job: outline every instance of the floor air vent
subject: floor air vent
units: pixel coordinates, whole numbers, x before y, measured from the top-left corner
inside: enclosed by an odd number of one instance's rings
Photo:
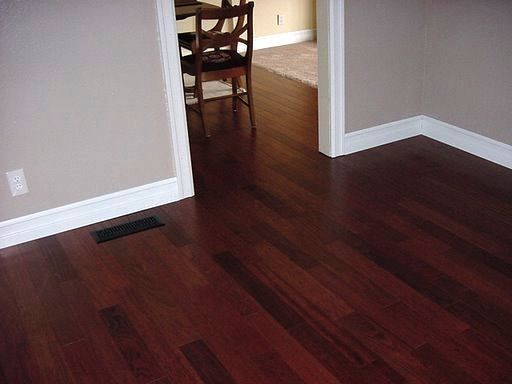
[[[123,224],[92,232],[93,237],[97,243],[100,243],[118,238],[146,230],[162,226],[164,225],[157,216],[151,216]]]

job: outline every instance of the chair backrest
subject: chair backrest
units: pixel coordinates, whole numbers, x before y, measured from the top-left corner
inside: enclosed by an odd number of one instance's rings
[[[215,25],[210,31],[222,31],[223,27],[224,27],[225,19],[219,19]],[[221,8],[230,8],[234,6],[232,0],[222,0],[221,4]],[[238,6],[242,6],[246,4],[246,0],[239,0]],[[240,24],[244,22],[244,18],[240,18],[237,20],[237,24]]]
[[[208,49],[218,49],[228,47],[236,51],[240,42],[246,46],[245,58],[250,63],[252,58],[253,42],[253,11],[254,3],[250,2],[244,5],[213,9],[199,9],[196,14],[196,45],[197,53],[200,54]],[[229,20],[233,20],[233,27],[231,31],[223,31],[207,30],[203,29],[203,22],[207,20]],[[237,19],[236,24],[233,19]]]

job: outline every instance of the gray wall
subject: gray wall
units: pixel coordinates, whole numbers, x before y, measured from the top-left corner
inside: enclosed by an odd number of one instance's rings
[[[423,110],[424,114],[512,145],[512,0],[465,0],[435,1],[428,1],[427,16],[427,37],[424,105]]]
[[[346,133],[421,114],[422,81],[423,77],[425,4],[424,0],[346,0],[345,5],[346,117]]]
[[[0,221],[28,214],[175,176],[169,133],[157,30],[156,8],[153,1],[127,0],[0,0]],[[29,194],[12,198],[9,193],[4,172],[19,168],[24,168],[30,190]]]
[[[345,0],[346,8],[345,22],[346,28],[346,133],[422,114],[438,119],[508,144],[512,144],[512,0]]]

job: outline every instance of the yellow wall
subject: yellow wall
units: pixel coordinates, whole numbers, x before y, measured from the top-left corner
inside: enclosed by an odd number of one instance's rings
[[[254,23],[255,37],[259,37],[289,32],[312,29],[316,29],[316,0],[253,0],[255,4],[254,11]],[[178,22],[178,32],[194,30],[193,22],[193,18]],[[277,25],[277,14],[284,14],[284,25]],[[220,5],[221,0],[208,0],[209,3]]]

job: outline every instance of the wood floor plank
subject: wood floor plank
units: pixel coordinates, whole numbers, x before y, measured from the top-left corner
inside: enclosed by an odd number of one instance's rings
[[[58,242],[66,249],[74,250],[66,255],[79,276],[91,293],[96,308],[100,309],[114,305],[120,302],[123,289],[129,286],[129,282],[119,263],[115,260],[111,259],[105,247],[98,246],[90,234],[90,230],[82,228],[57,235]]]
[[[26,366],[29,364],[28,343],[29,343],[28,336],[22,326],[20,309],[15,299],[15,294],[11,288],[4,262],[0,266],[0,308],[2,308],[0,319],[1,344],[0,345],[0,376],[5,383],[12,382],[30,382],[30,369]],[[11,362],[10,355],[20,356]],[[14,255],[16,250],[14,248],[10,254]]]
[[[72,311],[65,301],[62,300],[62,289],[61,284],[71,281],[78,279],[75,271],[68,261],[61,247],[53,236],[46,239],[40,248],[33,243],[29,245],[20,247],[26,252],[30,252],[30,256],[24,258],[24,265],[31,280],[34,291],[32,305],[44,311],[38,315],[41,316],[42,323],[39,327],[48,325],[52,330],[56,338],[61,345],[65,345],[83,339],[84,335]],[[39,332],[43,332],[40,327]]]
[[[300,343],[296,340],[283,328],[272,320],[268,315],[261,313],[254,313],[249,316],[249,324],[260,333],[260,335],[266,339],[292,368],[299,374],[306,383],[314,383],[321,382],[327,384],[333,384],[338,383],[337,379],[310,354],[304,348]]]
[[[363,272],[378,286],[382,287],[420,314],[425,320],[429,322],[430,326],[443,334],[450,335],[456,335],[470,328],[467,324],[426,298],[394,276],[367,259],[360,253],[352,249],[345,244],[340,242],[335,242],[330,248],[334,253],[340,255],[341,258],[355,269]]]
[[[344,300],[334,295],[316,280],[307,272],[293,263],[275,248],[268,244],[264,243],[255,247],[257,255],[257,260],[251,263],[260,270],[277,289],[284,293],[302,309],[303,313],[310,313],[313,317],[317,313],[321,318],[333,321],[350,313],[354,310]]]
[[[278,249],[288,257],[292,261],[304,269],[308,269],[318,264],[318,261],[311,255],[292,243],[288,238],[284,236],[275,229],[268,223],[263,222],[258,224],[255,230],[261,237]]]
[[[44,238],[38,243],[42,253],[47,258],[49,271],[55,278],[59,282],[61,282],[77,278],[77,273],[69,261],[65,251],[54,235],[49,237]]]
[[[108,369],[113,379],[116,383],[135,383],[137,382],[119,349],[110,335],[102,317],[95,305],[93,295],[84,282],[76,281],[69,281],[62,284],[63,291],[62,300],[66,302],[77,320],[80,327],[87,336],[87,340],[91,343],[91,347],[93,355],[87,357],[92,361],[97,360],[103,362]]]
[[[507,382],[512,376],[512,366],[510,363],[512,360],[512,352],[508,351],[489,340],[476,331],[472,330],[464,332],[456,337],[457,342],[462,345],[475,356],[477,356],[479,363],[472,367],[475,376],[482,377],[481,381],[496,382]],[[458,359],[452,359],[452,361],[458,362]]]
[[[368,381],[363,370],[357,369],[344,354],[340,353],[337,347],[336,343],[332,342],[317,332],[307,323],[300,323],[287,331],[312,355],[333,375],[342,383],[367,383]],[[358,353],[354,350],[354,358],[358,360]]]
[[[190,362],[205,384],[234,384],[235,382],[229,373],[222,364],[208,347],[202,340],[198,340],[185,345],[180,348],[182,352]]]
[[[425,344],[413,351],[413,356],[417,358],[430,372],[436,382],[443,383],[461,383],[474,384],[479,382],[467,374],[461,369],[451,364],[442,358],[437,351],[429,344]]]
[[[432,222],[426,220],[422,223],[420,228],[435,237],[441,240],[455,249],[461,251],[469,258],[475,259],[477,261],[492,268],[508,277],[512,277],[512,263],[505,260],[498,256],[489,252],[454,234],[440,226]]]
[[[2,287],[2,294],[8,294],[12,303],[16,302],[19,311],[16,319],[10,318],[12,322],[10,331],[2,336],[2,343],[0,343],[0,367],[8,382],[21,383],[68,383],[73,382],[72,374],[67,367],[61,343],[57,340],[55,329],[55,319],[60,317],[49,317],[50,308],[41,299],[42,293],[46,288],[46,282],[49,277],[55,277],[42,267],[39,271],[43,284],[39,286],[34,286],[33,279],[26,264],[27,260],[33,258],[33,247],[18,246],[19,250],[18,257],[11,257],[1,260],[0,271],[6,273],[4,282],[10,281],[10,291],[7,286]],[[8,319],[12,309],[6,302],[2,300],[2,314],[0,318]],[[76,330],[74,322],[62,331],[61,336],[74,334],[71,330]],[[4,361],[2,353],[8,353],[9,358]],[[17,340],[15,345],[9,344],[12,340]],[[9,376],[14,372],[10,370],[14,368],[16,376]],[[72,320],[71,314],[67,313],[66,317]],[[5,329],[1,324],[0,329]],[[40,260],[45,261],[41,256]]]
[[[501,301],[508,302],[512,299],[508,294],[512,289],[512,280],[493,269],[479,263],[472,259],[466,258],[463,252],[457,251],[451,248],[443,251],[434,250],[430,249],[429,244],[423,241],[423,236],[421,235],[416,238],[412,238],[404,242],[401,242],[400,247],[405,249],[410,253],[423,260],[444,273],[470,290],[483,293],[487,296],[497,298]]]
[[[216,288],[216,290],[240,315],[245,316],[257,312],[260,308],[258,302],[251,296],[247,295],[246,291],[235,281],[226,278],[225,273],[206,252],[196,247],[190,247],[182,251],[190,258],[192,263],[200,269],[206,277],[209,283]]]
[[[62,347],[64,357],[67,365],[74,379],[77,383],[88,383],[92,384],[103,383],[107,384],[116,383],[110,374],[109,367],[105,366],[104,362],[98,359],[98,357],[94,351],[93,346],[89,340],[85,339],[66,345]]]
[[[369,347],[384,361],[400,373],[408,380],[412,382],[427,383],[434,379],[429,369],[422,364],[418,359],[411,355],[412,350],[391,334],[357,313],[354,313],[340,319],[340,324]]]
[[[482,313],[470,307],[461,301],[451,306],[447,307],[447,310],[466,322],[471,325],[471,327],[487,337],[494,342],[506,349],[512,352],[512,330],[509,326],[504,328],[498,326],[488,318],[485,313]]]
[[[272,382],[277,383],[304,384],[304,381],[287,365],[276,352],[271,352],[257,357],[256,362],[261,371],[263,372],[267,382],[270,383]]]
[[[413,200],[406,200],[400,203],[401,205],[417,215],[438,225],[450,232],[457,235],[466,241],[488,252],[501,252],[505,251],[503,245],[496,241],[490,236],[481,233],[460,223],[441,212],[439,212]]]
[[[163,377],[162,371],[154,357],[147,347],[145,342],[140,336],[123,310],[118,305],[100,310],[101,315],[110,334],[127,363],[132,373],[139,383],[147,383]]]
[[[288,329],[293,326],[302,322],[302,317],[291,307],[285,303],[274,291],[264,284],[236,258],[228,252],[214,255],[214,260],[234,279],[266,310],[284,327]]]
[[[479,350],[472,347],[472,343],[471,337],[466,339],[466,343],[462,344],[457,340],[461,340],[460,336],[451,339],[432,337],[431,344],[436,356],[434,359],[440,359],[438,364],[441,371],[445,371],[442,375],[449,375],[452,370],[447,367],[443,369],[443,365],[447,364],[453,366],[453,371],[458,372],[463,372],[473,380],[484,383],[489,383],[502,382],[508,371],[508,369],[499,365],[494,361],[488,359],[486,355]],[[469,334],[470,330],[463,333],[464,334]],[[461,380],[471,380],[461,378]]]

